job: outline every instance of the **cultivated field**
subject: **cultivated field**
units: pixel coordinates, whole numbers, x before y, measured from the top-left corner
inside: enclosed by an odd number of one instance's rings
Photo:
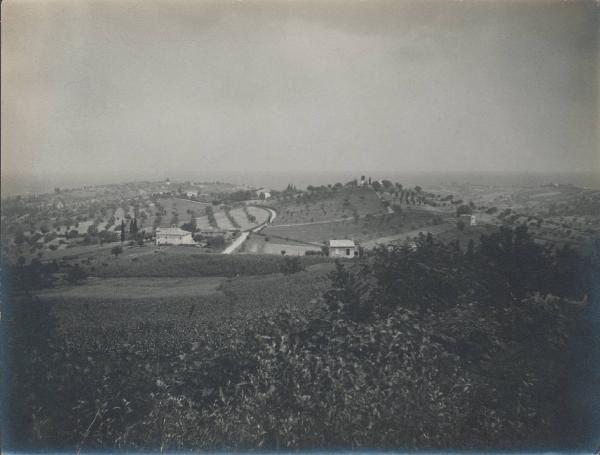
[[[169,227],[173,224],[181,225],[190,221],[194,217],[198,229],[211,229],[209,218],[205,213],[208,206],[212,207],[213,212],[219,229],[228,230],[247,230],[252,228],[265,222],[268,217],[268,212],[264,209],[257,207],[251,206],[247,208],[249,216],[255,218],[252,222],[242,207],[230,209],[230,214],[239,227],[235,226],[226,214],[225,207],[206,203],[176,198],[163,198],[158,201],[159,205],[167,212],[162,218],[160,224],[161,227]],[[177,215],[177,223],[172,223],[174,214]]]

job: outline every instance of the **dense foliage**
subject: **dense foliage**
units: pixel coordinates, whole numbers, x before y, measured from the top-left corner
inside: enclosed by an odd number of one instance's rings
[[[11,371],[14,391],[9,442],[46,447],[102,447],[171,449],[258,448],[494,448],[555,447],[583,441],[583,423],[573,428],[567,424],[582,421],[567,394],[578,372],[570,346],[581,319],[599,306],[591,275],[598,270],[598,256],[583,260],[575,254],[562,255],[539,249],[525,231],[502,231],[483,238],[481,244],[466,254],[455,244],[440,244],[430,237],[419,240],[416,250],[400,247],[379,249],[372,257],[354,263],[338,264],[320,304],[205,324],[177,322],[47,335],[48,343],[28,337],[23,329],[10,338],[29,354],[17,357]],[[597,334],[590,333],[582,345],[591,350],[597,345]],[[20,313],[21,323],[27,322],[33,313]],[[575,279],[570,266],[578,267]],[[552,279],[562,280],[558,288]]]

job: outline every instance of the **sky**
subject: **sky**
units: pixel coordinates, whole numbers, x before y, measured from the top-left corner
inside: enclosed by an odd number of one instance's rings
[[[47,175],[129,175],[153,177],[185,172],[295,172],[385,170],[397,172],[600,172],[598,81],[600,4],[592,2],[504,1],[309,1],[299,0],[187,1],[96,0],[62,1],[3,0],[2,5],[1,176]]]

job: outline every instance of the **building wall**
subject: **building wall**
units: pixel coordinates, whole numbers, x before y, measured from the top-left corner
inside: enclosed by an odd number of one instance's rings
[[[352,247],[348,248],[336,247],[330,247],[329,250],[329,256],[332,257],[343,257],[350,258],[355,256],[356,247],[352,248]],[[346,253],[349,251],[349,255]]]
[[[163,234],[156,234],[156,245],[190,245],[195,244],[191,234],[182,236],[178,236]]]
[[[262,253],[265,254],[281,255],[281,251],[285,251],[285,256],[304,256],[309,251],[317,253],[321,252],[321,248],[314,246],[295,245],[283,244],[279,244],[271,242],[266,242],[263,246]]]

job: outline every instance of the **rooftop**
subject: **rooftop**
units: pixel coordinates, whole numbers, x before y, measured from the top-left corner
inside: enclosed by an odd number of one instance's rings
[[[352,240],[329,240],[329,247],[352,248],[356,246],[354,241]]]
[[[156,231],[157,234],[174,235],[182,236],[183,235],[191,234],[191,232],[183,230],[179,228],[157,228]]]

